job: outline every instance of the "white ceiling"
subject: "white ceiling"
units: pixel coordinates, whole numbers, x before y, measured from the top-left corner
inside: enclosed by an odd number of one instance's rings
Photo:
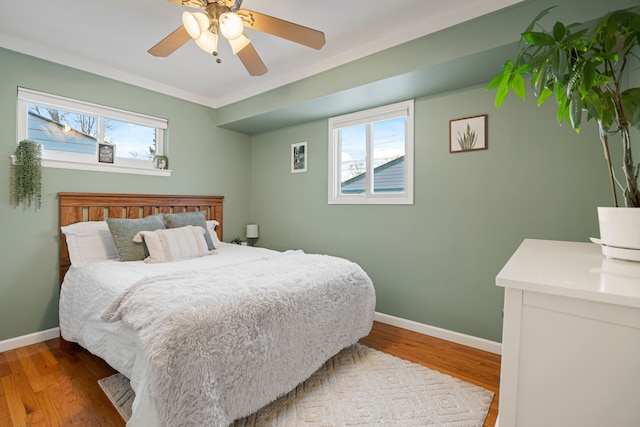
[[[166,0],[50,0],[39,2],[3,0],[0,6],[0,47],[6,48],[216,108],[235,102],[399,44],[517,3],[523,0],[326,0],[319,1],[281,0],[244,0],[242,7],[323,31],[327,41],[326,45],[319,51],[249,29],[245,31],[269,70],[264,76],[251,78],[223,40],[219,46],[221,65],[190,41],[166,59],[148,55],[147,50],[180,25],[182,10],[194,10]]]

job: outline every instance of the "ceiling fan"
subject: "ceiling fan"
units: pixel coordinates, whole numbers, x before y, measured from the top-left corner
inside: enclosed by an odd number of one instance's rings
[[[182,14],[183,25],[174,31],[147,51],[152,55],[166,58],[192,38],[202,50],[215,56],[218,54],[218,39],[220,34],[230,43],[233,53],[238,56],[250,75],[259,76],[267,73],[267,68],[248,38],[244,34],[244,27],[253,29],[286,39],[319,50],[325,43],[324,33],[304,26],[249,10],[240,9],[242,0],[169,0],[175,3],[194,8],[202,9],[203,13],[186,11]]]

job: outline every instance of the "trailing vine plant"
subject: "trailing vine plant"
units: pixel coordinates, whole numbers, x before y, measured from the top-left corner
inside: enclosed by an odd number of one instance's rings
[[[11,201],[14,206],[24,204],[29,208],[33,203],[37,210],[41,206],[42,179],[41,168],[41,146],[34,141],[26,140],[21,140],[18,145],[15,152],[15,163],[11,166],[10,187]]]

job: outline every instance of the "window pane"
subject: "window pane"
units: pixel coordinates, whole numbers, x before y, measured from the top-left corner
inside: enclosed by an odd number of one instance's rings
[[[410,100],[366,110],[329,118],[329,133],[328,204],[413,204],[413,165],[414,137],[413,100]]]
[[[340,179],[341,185],[341,192],[344,194],[360,194],[365,192],[366,186],[365,178],[366,176],[366,125],[355,125],[357,126],[346,127],[341,129],[341,142],[340,146],[341,158],[341,175]]]
[[[405,118],[397,118],[374,123],[373,152],[374,183],[373,188],[373,193],[393,193],[404,192],[405,188],[405,170],[404,166],[405,146]]]
[[[97,117],[78,114],[56,109],[30,104],[28,108],[28,123],[27,138],[43,145],[46,150],[71,152],[95,155],[96,151]]]
[[[118,120],[105,118],[105,142],[111,143],[116,145],[116,156],[120,157],[147,160],[152,160],[156,153],[156,130],[155,128],[123,122]]]

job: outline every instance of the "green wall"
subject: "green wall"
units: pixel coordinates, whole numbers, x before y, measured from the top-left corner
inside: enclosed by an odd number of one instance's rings
[[[57,193],[73,191],[131,193],[199,194],[225,196],[224,232],[227,240],[241,233],[248,220],[250,204],[250,173],[246,165],[251,157],[250,137],[215,127],[215,110],[6,50],[0,49],[0,178],[0,229],[2,244],[0,248],[0,341],[58,326],[58,216]],[[13,208],[9,202],[9,155],[14,153],[16,142],[16,90],[19,86],[169,119],[169,149],[170,165],[174,172],[171,177],[162,177],[44,168],[42,209]]]
[[[280,249],[295,248],[347,257],[359,263],[370,275],[375,285],[379,312],[500,342],[503,292],[495,286],[495,276],[524,238],[588,241],[588,236],[598,236],[596,206],[610,204],[605,167],[595,127],[586,126],[583,136],[577,136],[567,127],[557,126],[553,109],[536,107],[536,103],[510,99],[500,111],[495,110],[492,93],[479,86],[437,97],[416,99],[415,108],[415,202],[414,206],[327,205],[328,129],[324,120],[254,136],[252,162],[252,220],[260,225],[259,245]],[[450,154],[448,148],[448,120],[488,113],[488,150]],[[290,144],[307,140],[308,144],[308,173],[290,174],[289,162]]]
[[[244,224],[254,221],[260,225],[259,245],[276,249],[302,248],[307,251],[343,256],[360,263],[373,279],[377,294],[377,311],[495,341],[501,341],[502,290],[494,285],[497,273],[524,238],[584,241],[598,233],[595,207],[611,204],[606,169],[594,124],[587,124],[579,136],[556,123],[552,103],[539,108],[531,98],[527,103],[511,97],[500,111],[494,108],[493,92],[487,92],[479,80],[463,76],[485,68],[481,57],[517,40],[518,33],[540,9],[559,2],[558,19],[590,19],[609,9],[637,5],[637,0],[528,0],[520,4],[424,38],[215,111],[205,107],[5,50],[0,50],[0,157],[0,176],[6,185],[0,186],[0,228],[3,244],[0,250],[0,340],[52,328],[58,325],[58,225],[56,192],[64,191],[206,194],[225,195],[225,237],[244,236]],[[43,206],[39,211],[10,207],[8,194],[9,156],[15,148],[16,86],[24,87],[170,119],[170,164],[174,172],[171,178],[45,169]],[[400,94],[415,98],[415,204],[411,206],[327,205],[328,111],[344,113],[345,109],[373,107]],[[448,152],[448,120],[488,113],[488,150],[453,154]],[[290,143],[308,141],[308,173],[290,174]],[[486,55],[498,72],[504,58]],[[298,109],[294,123],[281,116]],[[215,124],[226,125],[253,137],[222,129]],[[640,75],[636,66],[630,81],[637,85]]]
[[[497,59],[495,53],[517,42],[520,33],[543,8],[560,4],[544,22],[547,27],[558,19],[569,22],[591,20],[614,8],[637,6],[637,1],[615,0],[606,3],[596,0],[528,0],[511,7],[376,54],[220,110],[223,126],[234,122],[251,130],[263,128],[253,136],[251,220],[260,224],[260,245],[281,249],[297,247],[310,251],[340,255],[360,263],[373,279],[377,294],[377,311],[387,314],[495,341],[501,341],[503,292],[495,286],[495,276],[524,238],[583,241],[598,234],[596,206],[611,204],[607,172],[595,124],[583,124],[582,135],[576,135],[568,125],[558,126],[552,100],[539,109],[534,99],[523,102],[512,96],[499,111],[494,107],[494,92],[485,91],[486,84],[515,51]],[[378,105],[384,96],[396,102],[398,92],[415,99],[415,202],[414,206],[327,205],[328,116],[270,129],[260,118],[279,119],[278,113],[299,109],[298,115],[330,110],[339,114]],[[448,120],[488,113],[488,151],[450,154],[448,150]],[[288,161],[291,143],[308,141],[308,174],[290,174]],[[632,67],[631,82],[638,82],[638,67]],[[256,119],[242,117],[253,107]],[[312,101],[304,98],[312,93],[323,93]],[[344,90],[345,80],[352,89]]]

